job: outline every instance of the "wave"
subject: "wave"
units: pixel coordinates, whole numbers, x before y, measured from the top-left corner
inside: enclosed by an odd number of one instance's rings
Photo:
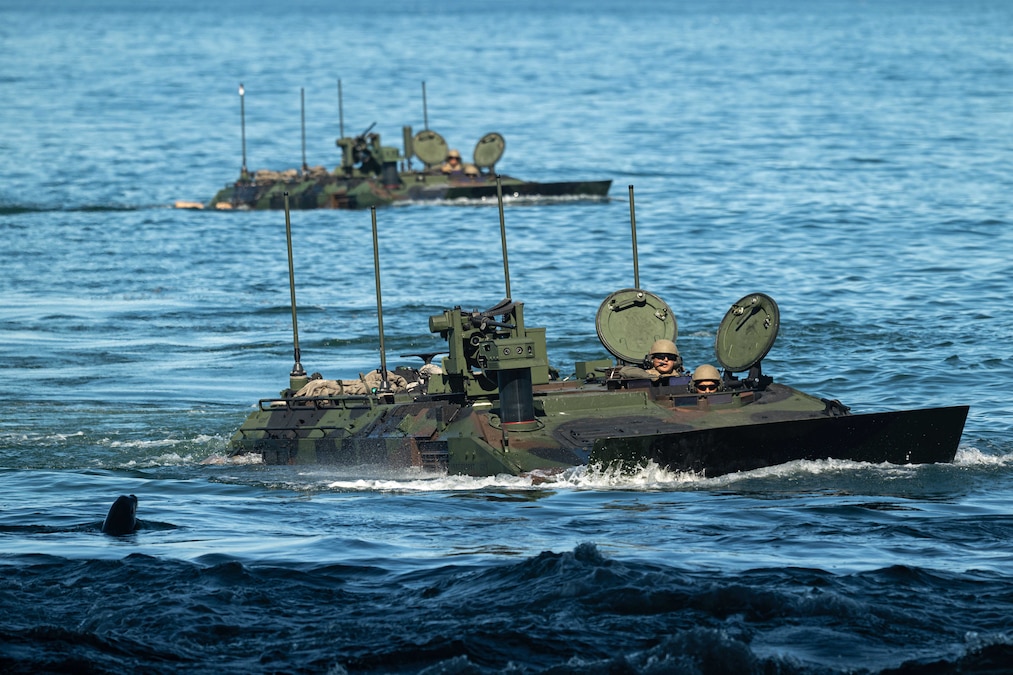
[[[664,672],[835,673],[990,672],[1013,657],[1013,642],[1004,624],[1011,609],[1007,577],[994,573],[959,575],[899,565],[843,576],[819,569],[759,568],[737,574],[612,559],[588,542],[567,551],[542,553],[514,561],[480,565],[451,564],[398,574],[370,565],[247,564],[217,553],[189,563],[135,554],[120,560],[71,561],[54,556],[0,556],[0,563],[19,569],[0,578],[0,594],[10,605],[1,633],[0,669],[14,673],[63,670],[73,664],[111,673],[201,671],[233,673],[254,671],[391,672],[660,673]],[[45,614],[30,609],[44,597]],[[74,586],[74,594],[51,591]]]
[[[167,205],[103,205],[51,206],[6,204],[8,205],[0,205],[0,216],[7,215],[17,215],[37,213],[68,212],[96,213],[109,212],[130,212],[166,208],[172,208]]]

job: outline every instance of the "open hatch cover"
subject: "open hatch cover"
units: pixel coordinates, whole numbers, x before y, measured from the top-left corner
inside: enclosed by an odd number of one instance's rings
[[[473,153],[474,164],[479,168],[486,169],[493,167],[503,154],[505,147],[505,140],[499,133],[491,132],[482,137],[477,143]]]
[[[630,364],[642,364],[655,340],[668,339],[675,342],[677,337],[677,320],[670,308],[660,297],[641,289],[623,289],[610,294],[600,306],[596,316],[596,327],[599,338],[605,348],[620,361]]]
[[[423,130],[415,134],[412,143],[415,155],[427,166],[432,166],[443,163],[447,157],[448,149],[447,143],[437,132],[430,130]]]
[[[717,334],[715,344],[715,353],[718,361],[728,372],[740,372],[747,371],[763,359],[775,342],[779,326],[779,311],[776,303],[770,296],[760,293],[753,293],[742,298],[732,305],[721,322]]]

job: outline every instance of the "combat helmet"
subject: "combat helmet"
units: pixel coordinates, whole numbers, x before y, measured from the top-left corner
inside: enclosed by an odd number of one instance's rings
[[[709,364],[702,364],[695,369],[691,378],[694,383],[705,380],[713,380],[717,382],[721,382],[721,377],[719,371],[713,366]]]
[[[667,339],[659,339],[654,342],[648,355],[663,354],[678,356],[679,352],[674,342]]]

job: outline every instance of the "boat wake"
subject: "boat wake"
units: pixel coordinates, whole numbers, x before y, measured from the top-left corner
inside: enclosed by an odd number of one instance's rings
[[[704,489],[720,489],[754,481],[797,481],[804,478],[834,474],[858,478],[880,477],[887,480],[916,475],[922,470],[945,471],[977,467],[989,469],[1013,464],[1013,454],[991,455],[972,447],[962,447],[952,465],[915,465],[875,464],[846,460],[798,460],[770,467],[712,477],[690,472],[671,471],[652,462],[634,467],[616,465],[605,467],[598,465],[577,466],[558,471],[535,471],[516,476],[506,474],[478,477],[427,472],[419,468],[396,469],[374,466],[344,467],[311,466],[299,467],[272,467],[276,475],[266,480],[274,487],[300,491],[313,490],[402,494],[451,492],[577,490],[618,491],[674,491]],[[225,466],[262,465],[259,457],[242,456],[228,457],[217,455],[202,461],[204,465]],[[264,476],[258,473],[258,482],[263,482]]]
[[[614,199],[608,196],[584,195],[520,195],[510,194],[504,189],[503,201],[505,206],[530,206],[554,204],[608,203]],[[393,203],[392,207],[399,208],[409,206],[417,207],[421,206],[445,208],[449,206],[458,207],[478,207],[497,206],[498,202],[496,196],[476,198],[461,198],[445,200],[406,200]]]
[[[997,454],[987,453],[975,447],[965,446],[961,446],[958,450],[953,463],[958,466],[967,467],[1004,467],[1013,466],[1013,453]]]
[[[85,204],[73,206],[58,206],[15,204],[0,205],[0,216],[60,212],[66,213],[119,212],[130,212],[161,208],[166,208],[165,204],[147,205]]]

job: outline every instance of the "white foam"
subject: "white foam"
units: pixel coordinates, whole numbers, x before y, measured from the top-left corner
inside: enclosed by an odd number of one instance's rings
[[[361,478],[342,479],[330,481],[327,486],[333,489],[360,491],[433,492],[460,491],[472,491],[493,488],[524,489],[533,487],[532,477],[528,476],[515,476],[504,474],[486,477],[476,477],[456,475],[445,475],[435,474],[431,477],[417,475],[413,476],[407,475],[403,477]]]
[[[69,434],[63,433],[56,433],[36,435],[31,435],[17,432],[0,434],[0,441],[7,442],[44,445],[50,443],[62,443],[72,438],[85,436],[83,430]]]
[[[175,452],[168,452],[160,455],[132,460],[125,462],[121,468],[147,468],[165,466],[184,466],[202,462],[195,454],[182,454]]]
[[[1007,454],[999,455],[984,453],[980,449],[969,446],[961,446],[958,451],[954,460],[954,464],[961,466],[979,466],[1004,467],[1013,464],[1013,454]]]
[[[101,442],[107,444],[111,448],[120,448],[143,449],[169,447],[175,446],[183,441],[171,438],[166,439],[148,440],[113,441],[108,438],[104,438]]]
[[[219,466],[230,465],[245,465],[264,464],[261,454],[250,454],[226,455],[218,454],[212,455],[200,461],[202,465],[215,465]]]

